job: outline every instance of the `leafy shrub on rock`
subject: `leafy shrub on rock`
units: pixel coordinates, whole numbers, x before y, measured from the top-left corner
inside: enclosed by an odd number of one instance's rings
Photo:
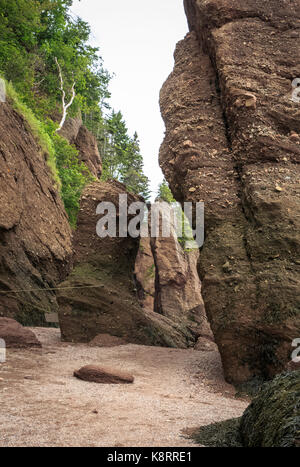
[[[56,160],[56,164],[62,186],[61,191],[61,196],[68,214],[71,226],[75,228],[79,206],[79,202],[82,190],[86,185],[94,180],[94,178],[84,163],[79,161],[77,149],[74,146],[70,145],[66,139],[56,134],[53,134],[52,139],[55,150]]]

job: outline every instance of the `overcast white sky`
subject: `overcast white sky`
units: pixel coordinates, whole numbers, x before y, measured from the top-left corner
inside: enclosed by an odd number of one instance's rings
[[[173,68],[173,55],[176,43],[184,37],[188,29],[183,7],[183,0],[75,0],[71,9],[72,12],[89,23],[92,30],[92,45],[98,46],[106,68],[116,75],[109,86],[112,96],[110,103],[115,110],[122,111],[131,135],[137,130],[141,144],[141,151],[144,157],[146,175],[150,178],[152,191],[156,192],[157,188],[163,177],[158,164],[158,156],[159,148],[164,136],[164,125],[160,115],[158,100],[161,86]]]

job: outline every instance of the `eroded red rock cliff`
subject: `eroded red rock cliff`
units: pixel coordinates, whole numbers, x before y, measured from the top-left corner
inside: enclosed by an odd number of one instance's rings
[[[300,274],[299,246],[300,208],[299,204],[300,106],[291,100],[293,79],[300,75],[299,27],[300,23],[300,2],[241,0],[185,0],[185,7],[191,32],[176,46],[174,70],[162,88],[160,101],[162,114],[166,124],[166,137],[160,151],[160,164],[176,198],[180,201],[204,201],[206,212],[206,240],[200,256],[199,268],[206,311],[221,354],[226,377],[229,382],[242,382],[255,377],[268,378],[283,370],[291,357],[293,339],[300,337],[300,307],[299,298]]]
[[[65,209],[52,179],[50,170],[46,161],[47,156],[37,143],[27,122],[7,103],[0,103],[0,272],[0,316],[15,318],[23,324],[40,325],[45,323],[45,312],[58,310],[54,290],[46,290],[53,288],[66,277],[71,267],[72,249],[71,231]]]

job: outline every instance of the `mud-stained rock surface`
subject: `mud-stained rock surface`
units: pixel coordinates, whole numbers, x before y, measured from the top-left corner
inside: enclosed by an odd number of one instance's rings
[[[79,152],[79,158],[88,168],[91,172],[96,178],[100,178],[102,171],[102,163],[100,155],[98,148],[97,141],[94,135],[83,125],[82,125],[79,130],[75,143],[76,148]]]
[[[108,334],[99,334],[93,339],[88,344],[92,347],[113,347],[122,345],[126,345],[127,343],[125,340]]]
[[[1,103],[0,110],[0,280],[0,316],[15,318],[22,323],[36,325],[45,324],[44,312],[57,309],[54,292],[45,290],[53,288],[67,276],[71,266],[72,248],[71,231],[66,213],[51,176],[51,172],[46,161],[47,156],[37,144],[27,123],[8,103]],[[23,293],[11,293],[17,290]],[[30,294],[27,290],[34,290]]]
[[[246,401],[235,399],[233,388],[224,381],[220,359],[218,352],[198,352],[191,349],[187,350],[131,345],[106,349],[92,348],[84,344],[61,343],[59,330],[34,328],[34,332],[43,344],[43,349],[29,350],[10,350],[7,355],[7,362],[0,365],[1,428],[0,446],[153,446],[157,447],[194,446],[193,442],[185,435],[187,429],[240,416],[248,405]],[[106,385],[81,381],[73,377],[74,369],[88,364],[99,365],[129,372],[135,376],[135,384],[123,385]]]
[[[299,163],[300,147],[299,104],[292,101],[292,80],[300,75],[299,60],[299,48],[300,2],[271,1],[263,4],[257,1],[197,0],[186,0],[185,5],[191,32],[177,47],[175,54],[175,69],[161,90],[161,109],[166,125],[166,137],[160,151],[160,164],[177,200],[182,201],[204,201],[206,213],[206,239],[200,256],[199,269],[206,311],[221,355],[227,381],[242,382],[256,377],[269,378],[283,370],[290,359],[292,342],[300,333],[300,307],[299,298],[300,248]]]

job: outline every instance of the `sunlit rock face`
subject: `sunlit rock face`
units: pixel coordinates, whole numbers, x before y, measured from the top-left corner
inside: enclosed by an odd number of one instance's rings
[[[175,53],[175,67],[162,89],[160,98],[161,110],[166,126],[166,136],[160,151],[160,164],[175,196],[178,201],[205,201],[206,237],[198,265],[206,311],[221,354],[226,378],[230,382],[244,382],[254,377],[269,378],[282,371],[291,359],[292,340],[300,336],[299,257],[300,236],[299,176],[300,136],[299,103],[292,101],[292,80],[300,75],[299,54],[300,0],[292,3],[273,1],[265,2],[238,0],[185,0],[185,6],[190,32],[177,46]]]

